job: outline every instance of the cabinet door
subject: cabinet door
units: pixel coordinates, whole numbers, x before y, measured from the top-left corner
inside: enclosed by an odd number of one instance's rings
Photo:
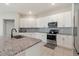
[[[63,14],[61,13],[57,15],[58,23],[58,27],[63,27]]]
[[[36,37],[35,38],[43,40],[41,41],[46,43],[47,41],[47,34],[45,33],[36,33]]]
[[[21,18],[20,21],[20,25],[19,23],[20,27],[36,27],[36,22],[37,22],[35,18],[30,18],[26,17],[28,18]]]
[[[52,15],[48,17],[48,22],[57,22],[58,18],[57,20],[57,15]]]
[[[63,42],[62,39],[62,35],[57,35],[57,44],[58,46],[62,46]]]
[[[62,35],[57,35],[57,45],[61,46],[66,48],[73,49],[73,37],[72,36]]]
[[[48,27],[48,17],[42,17],[44,18],[39,18],[37,24],[38,27]]]
[[[40,33],[40,39],[44,42],[46,43],[47,41],[47,37],[46,33]]]
[[[65,35],[64,38],[64,45],[67,49],[68,48],[72,49],[73,47],[73,36],[69,36]]]
[[[65,27],[72,27],[72,22],[73,24],[72,19],[72,13],[70,12],[65,12],[63,16],[64,22],[63,20],[64,26]]]

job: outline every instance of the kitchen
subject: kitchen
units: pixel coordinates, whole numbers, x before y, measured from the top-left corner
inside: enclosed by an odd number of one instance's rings
[[[11,35],[11,32],[10,32],[12,28],[14,28],[18,31],[17,32],[13,32],[13,35],[20,35],[28,37],[37,39],[42,41],[42,43],[40,44],[36,44],[38,45],[34,47],[32,47],[26,50],[32,51],[30,52],[27,51],[27,53],[23,52],[27,55],[33,55],[35,53],[35,55],[40,55],[39,52],[34,52],[37,50],[35,49],[39,50],[41,47],[36,48],[38,47],[37,46],[39,46],[42,44],[44,48],[50,50],[50,51],[54,50],[50,48],[52,47],[48,48],[49,44],[48,46],[44,46],[48,43],[47,36],[48,32],[49,28],[48,24],[50,24],[52,22],[58,23],[57,24],[56,28],[58,31],[56,35],[56,46],[53,48],[61,47],[59,51],[59,48],[56,52],[57,55],[73,55],[73,47],[74,49],[73,44],[74,39],[73,36],[73,16],[72,3],[57,3],[53,4],[49,3],[37,3],[35,4],[31,3],[21,4],[23,3],[19,4],[17,3],[5,5],[4,3],[2,4],[0,4],[0,6],[3,6],[1,7],[0,8],[1,9],[0,16],[0,28],[1,26],[0,32],[0,36],[2,37],[6,37],[6,35],[8,35],[10,39]],[[10,26],[12,24],[10,24],[5,21],[9,20],[7,21],[12,20],[14,21],[12,21],[14,25]],[[67,49],[68,51],[68,53],[65,53],[67,52],[61,49],[62,48]],[[47,52],[48,55],[49,53],[49,55],[53,54],[53,52],[51,53]],[[50,27],[53,29],[56,29],[54,28]],[[44,50],[43,52],[46,53]],[[21,56],[23,54],[22,52]],[[44,53],[40,54],[42,55]],[[48,30],[46,30],[47,28]],[[5,30],[6,29],[8,30]],[[35,31],[32,31],[33,30]]]

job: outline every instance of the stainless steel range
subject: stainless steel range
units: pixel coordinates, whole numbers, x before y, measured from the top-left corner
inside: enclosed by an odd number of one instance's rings
[[[47,44],[45,46],[53,49],[57,46],[57,42],[56,37],[58,32],[59,31],[55,29],[51,29],[47,34]],[[57,22],[50,22],[49,24],[48,22],[48,27],[51,28],[57,28]]]
[[[59,30],[50,30],[50,31],[47,35],[47,43],[54,44],[56,44],[56,40],[57,42],[56,38],[58,31]]]

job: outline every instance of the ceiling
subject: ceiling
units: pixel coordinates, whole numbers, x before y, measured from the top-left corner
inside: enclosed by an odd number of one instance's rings
[[[72,5],[69,3],[56,3],[55,5],[51,5],[51,3],[11,3],[8,5],[7,5],[4,3],[0,3],[0,12],[13,12],[25,14],[28,14],[29,11],[32,11],[33,15],[40,14],[38,13],[44,12],[51,9],[57,9],[55,8],[65,7],[63,8],[68,7]]]

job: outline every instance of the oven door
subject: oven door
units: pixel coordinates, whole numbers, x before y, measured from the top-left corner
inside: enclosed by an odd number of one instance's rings
[[[47,34],[47,39],[51,40],[55,40],[56,42],[56,35],[51,34]]]

